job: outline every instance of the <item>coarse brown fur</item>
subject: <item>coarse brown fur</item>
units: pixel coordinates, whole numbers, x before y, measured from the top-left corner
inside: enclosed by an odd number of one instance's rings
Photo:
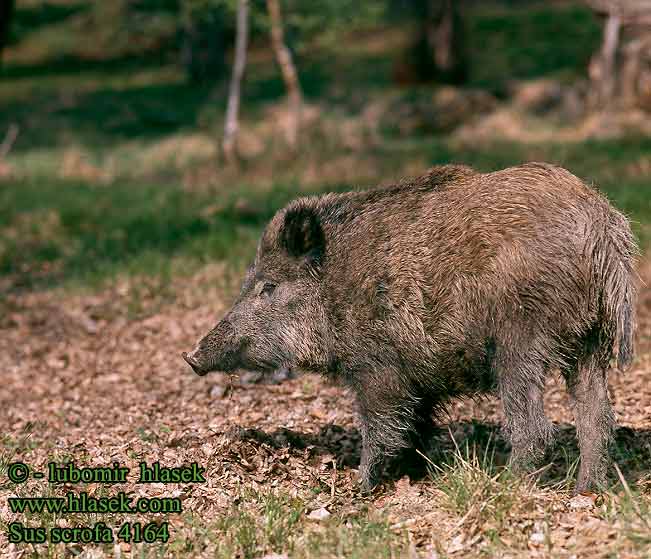
[[[548,164],[532,163],[482,175],[465,166],[435,166],[423,176],[383,188],[297,199],[275,215],[265,230],[237,303],[186,359],[198,373],[242,367],[268,371],[288,364],[334,377],[353,390],[358,400],[363,445],[360,475],[366,489],[377,483],[383,459],[427,436],[432,414],[453,397],[480,394],[497,388],[505,414],[504,430],[512,445],[512,465],[525,468],[539,458],[553,431],[543,409],[543,387],[548,372],[560,368],[573,400],[581,457],[577,491],[601,487],[605,481],[609,442],[614,422],[607,392],[607,372],[612,357],[622,370],[632,362],[635,298],[634,275],[635,243],[627,220],[599,194],[565,169]]]

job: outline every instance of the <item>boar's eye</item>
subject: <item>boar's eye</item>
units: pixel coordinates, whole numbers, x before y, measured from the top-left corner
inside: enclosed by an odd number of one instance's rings
[[[276,288],[275,284],[269,282],[265,282],[262,287],[260,294],[262,296],[270,296],[274,292]]]

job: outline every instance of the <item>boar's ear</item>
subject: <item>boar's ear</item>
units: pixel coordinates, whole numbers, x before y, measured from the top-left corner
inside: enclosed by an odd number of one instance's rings
[[[290,256],[297,258],[304,258],[307,263],[314,267],[318,267],[322,260],[325,250],[325,236],[320,219],[311,208],[300,207],[288,210],[285,215],[283,227],[280,233],[281,244]]]

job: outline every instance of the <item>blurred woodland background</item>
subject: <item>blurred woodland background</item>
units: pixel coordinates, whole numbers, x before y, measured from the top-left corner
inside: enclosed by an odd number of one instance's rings
[[[237,292],[262,228],[278,209],[297,196],[390,183],[439,163],[459,162],[487,171],[536,159],[560,164],[595,185],[629,216],[642,248],[639,271],[647,286],[651,280],[648,251],[651,241],[651,0],[0,0],[0,426],[0,555],[10,557],[261,557],[274,552],[276,557],[648,557],[651,552],[651,378],[651,290],[641,284],[637,358],[631,371],[610,378],[619,425],[613,456],[621,470],[609,472],[612,492],[577,503],[570,499],[578,454],[569,402],[559,381],[549,387],[545,405],[560,434],[540,484],[511,478],[503,466],[509,453],[499,435],[500,409],[495,399],[456,402],[440,423],[427,472],[398,472],[378,494],[361,498],[354,485],[360,445],[349,396],[309,374],[266,385],[257,377],[193,376],[179,356],[219,319]],[[6,542],[7,525],[16,519],[34,526],[97,522],[97,514],[16,516],[6,508],[7,496],[59,496],[61,488],[35,481],[16,486],[6,481],[6,464],[19,459],[38,469],[51,460],[88,465],[120,464],[137,469],[138,460],[176,465],[198,460],[207,470],[207,484],[154,487],[131,483],[109,489],[136,495],[181,495],[184,514],[141,517],[171,522],[169,543],[96,546],[92,555],[80,555],[82,547],[47,544],[20,548]],[[114,515],[101,518],[113,527],[136,517]],[[108,489],[81,485],[75,489],[103,495]]]
[[[166,268],[172,254],[211,260],[249,251],[251,244],[232,244],[236,237],[250,239],[278,205],[302,191],[319,191],[391,181],[439,162],[462,161],[487,170],[531,159],[555,160],[614,194],[625,210],[647,212],[645,183],[651,170],[651,2],[644,0],[537,1],[533,0],[325,0],[317,4],[295,0],[117,0],[110,2],[86,0],[1,0],[0,37],[2,56],[0,99],[0,227],[6,228],[0,246],[0,270],[11,287],[58,280],[149,259]],[[41,214],[36,225],[24,223],[26,207]],[[622,180],[634,185],[624,190]]]

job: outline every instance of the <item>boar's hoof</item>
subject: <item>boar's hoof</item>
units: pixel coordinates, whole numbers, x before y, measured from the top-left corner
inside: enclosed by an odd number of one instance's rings
[[[373,492],[373,491],[378,485],[377,481],[373,480],[365,479],[364,477],[360,476],[357,483],[359,491],[364,495],[367,495]]]

